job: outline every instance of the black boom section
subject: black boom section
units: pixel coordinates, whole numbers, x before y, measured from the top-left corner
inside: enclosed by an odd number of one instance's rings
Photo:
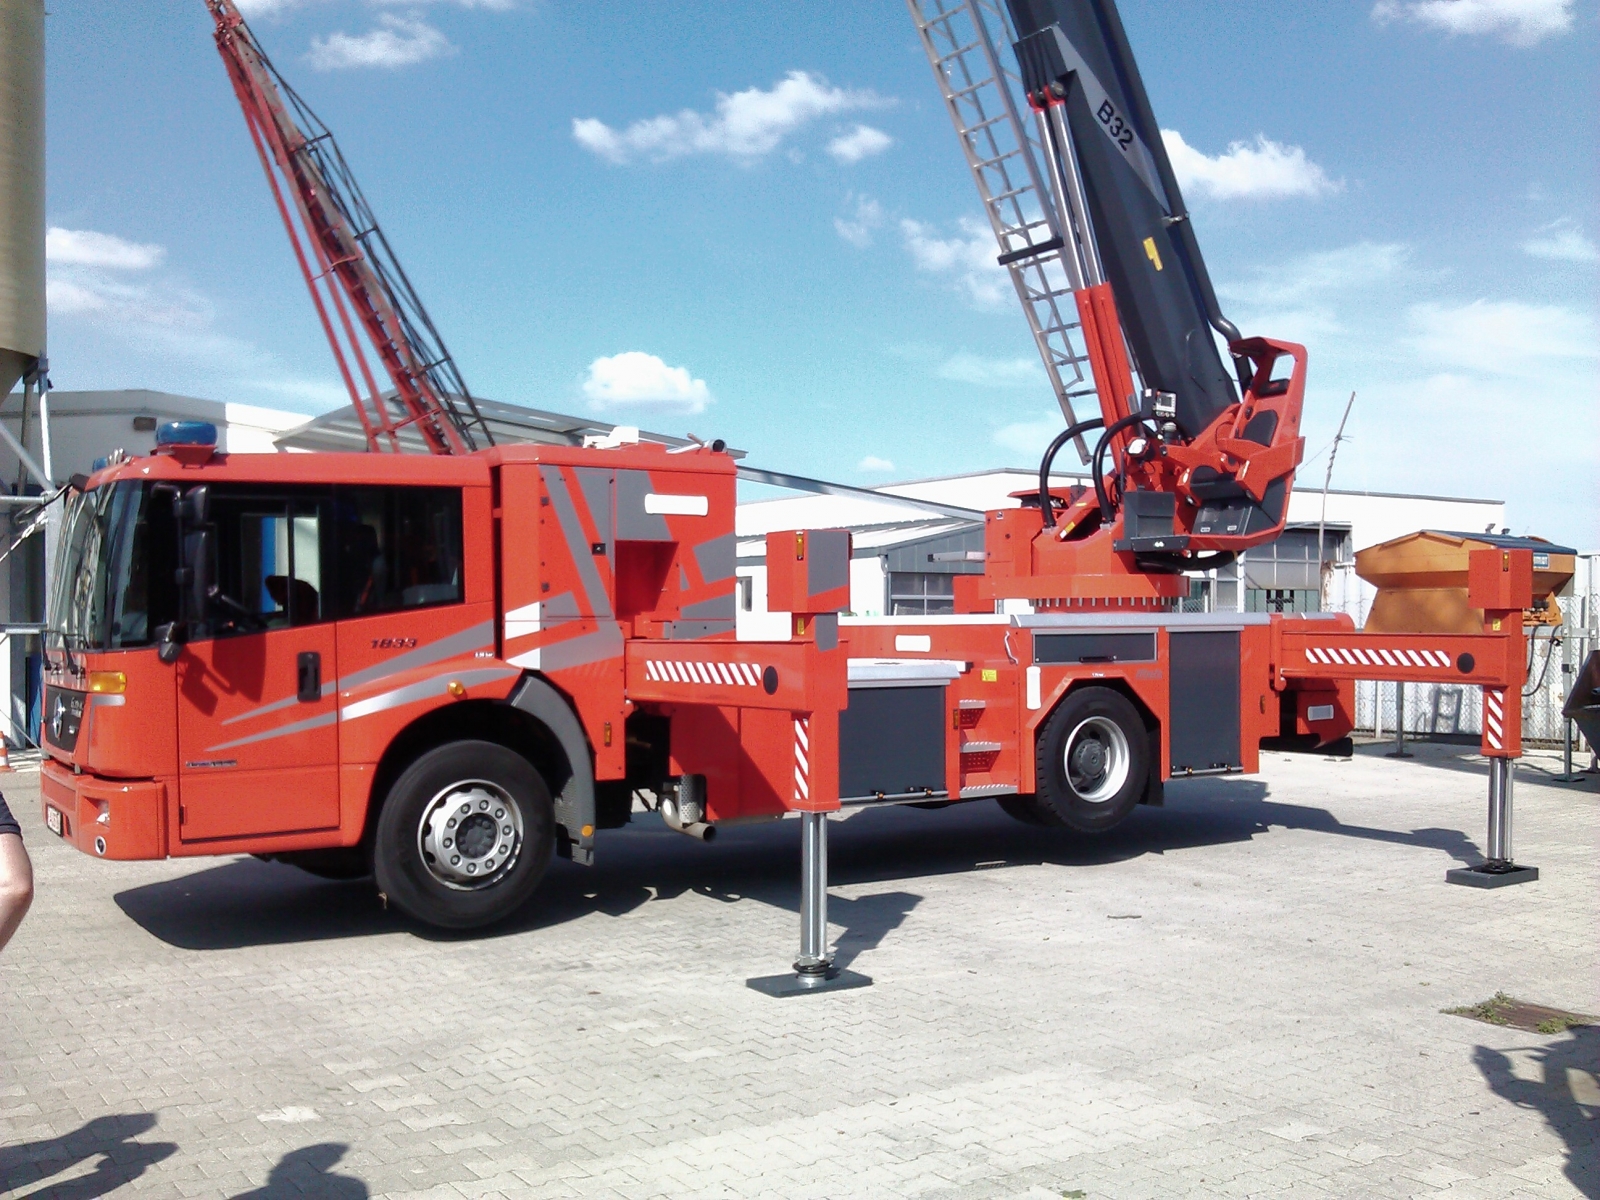
[[[1119,16],[1112,0],[1007,0],[1019,41],[1015,47],[1025,88],[1031,97],[1041,92],[1062,96],[1095,247],[1112,291],[1143,386],[1176,395],[1176,421],[1186,437],[1196,437],[1236,400],[1235,388],[1216,348],[1211,328],[1236,341],[1239,332],[1222,316]]]

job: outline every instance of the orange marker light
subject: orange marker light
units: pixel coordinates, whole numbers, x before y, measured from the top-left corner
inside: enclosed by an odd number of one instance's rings
[[[88,675],[88,692],[96,694],[123,694],[126,690],[126,675],[119,671],[91,671]]]

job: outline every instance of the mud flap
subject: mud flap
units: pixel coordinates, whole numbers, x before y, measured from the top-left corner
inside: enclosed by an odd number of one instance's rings
[[[544,680],[529,675],[519,683],[509,702],[539,721],[557,740],[568,762],[570,775],[553,801],[558,829],[557,852],[581,865],[592,865],[594,860],[594,832],[596,825],[596,803],[593,764],[583,727],[561,693]]]

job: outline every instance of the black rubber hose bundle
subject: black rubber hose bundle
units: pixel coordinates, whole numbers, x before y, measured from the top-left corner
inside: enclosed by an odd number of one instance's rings
[[[1055,527],[1056,521],[1049,489],[1049,477],[1055,455],[1067,442],[1093,429],[1102,427],[1104,423],[1100,417],[1072,424],[1060,433],[1050,444],[1042,459],[1039,472],[1039,498],[1045,528]]]
[[[1107,427],[1098,442],[1091,458],[1091,469],[1093,486],[1100,509],[1103,523],[1109,524],[1113,516],[1109,499],[1104,486],[1103,473],[1100,465],[1112,437],[1123,429],[1136,424],[1143,423],[1148,419],[1143,413],[1136,413],[1120,419]]]

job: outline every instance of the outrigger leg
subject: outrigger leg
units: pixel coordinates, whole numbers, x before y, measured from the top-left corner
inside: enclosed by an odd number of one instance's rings
[[[802,841],[801,946],[792,973],[747,979],[747,986],[772,996],[789,996],[812,992],[846,990],[870,985],[872,980],[865,975],[835,968],[827,948],[827,818],[825,813],[805,811],[801,813]]]
[[[1486,861],[1478,866],[1452,869],[1446,873],[1447,882],[1486,888],[1498,887],[1537,880],[1539,876],[1538,868],[1514,864],[1512,853],[1513,805],[1513,777],[1514,761],[1506,757],[1490,757],[1489,761],[1488,822]]]

